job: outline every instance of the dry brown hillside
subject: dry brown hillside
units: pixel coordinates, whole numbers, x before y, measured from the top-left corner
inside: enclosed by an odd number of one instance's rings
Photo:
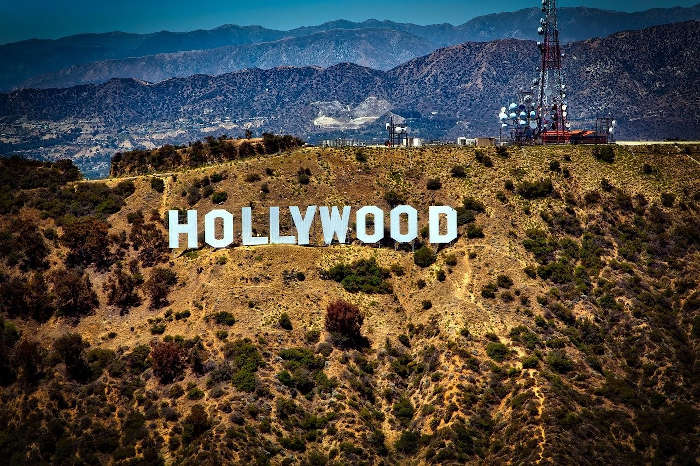
[[[418,150],[301,148],[290,152],[159,174],[96,181],[22,182],[3,198],[0,245],[6,253],[0,271],[4,321],[0,429],[0,452],[13,463],[218,464],[226,463],[313,464],[673,463],[697,461],[697,347],[700,334],[699,251],[700,154],[695,146],[613,147],[613,162],[603,161],[609,149],[587,147],[523,147],[502,151],[432,147]],[[434,263],[421,263],[410,247],[397,248],[390,240],[374,247],[358,243],[322,246],[318,218],[311,246],[240,246],[240,207],[252,205],[258,234],[265,234],[267,206],[282,206],[282,233],[290,231],[289,205],[379,205],[388,215],[389,203],[403,201],[419,209],[420,228],[427,225],[427,206],[448,204],[460,208],[459,238],[441,249],[417,242],[435,252]],[[216,206],[234,212],[237,242],[227,249],[167,250],[165,223],[168,209],[196,208],[202,215]],[[359,307],[363,341],[345,342],[325,329],[326,307],[339,298]],[[70,291],[62,291],[62,277],[75,273]],[[37,231],[40,239],[23,241],[22,229]]]

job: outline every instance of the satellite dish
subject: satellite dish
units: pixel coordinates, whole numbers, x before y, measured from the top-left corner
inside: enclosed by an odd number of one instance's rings
[[[515,112],[511,112],[513,113],[510,113],[509,117],[512,119],[515,119],[517,116]]]
[[[567,116],[567,112],[565,111],[563,112],[562,113],[563,117],[566,117]]]
[[[617,126],[617,122],[616,120],[612,120],[611,124],[612,124],[613,127],[616,127]]]
[[[530,118],[534,118],[536,117],[536,113],[534,110],[530,112]]]
[[[527,123],[526,121],[521,119],[522,120],[518,120],[518,124],[522,126],[526,125]]]
[[[544,93],[547,97],[550,97],[552,95],[552,91],[551,88],[547,88],[549,87],[545,88]]]
[[[542,35],[544,32],[544,31],[543,27],[538,27],[538,34]]]
[[[535,121],[531,121],[529,124],[529,127],[534,130],[535,128],[536,130],[537,125]]]
[[[566,125],[565,123],[566,128],[570,128],[571,126],[571,124],[567,122]]]
[[[614,128],[612,127],[609,128],[609,133],[612,134],[613,134],[614,130]]]
[[[562,105],[562,110],[565,111],[567,110],[567,105],[565,104]]]
[[[519,113],[519,115],[521,119],[523,119],[527,118],[527,113],[523,111]]]
[[[506,111],[506,107],[501,107],[500,112],[501,113],[505,113]]]
[[[501,124],[502,128],[504,128],[508,127],[508,125],[504,123]]]
[[[516,109],[518,106],[517,104],[513,103],[512,102],[509,106],[509,109],[512,110]]]

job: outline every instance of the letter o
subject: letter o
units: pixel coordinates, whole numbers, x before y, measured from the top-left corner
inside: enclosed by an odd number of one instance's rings
[[[359,209],[356,213],[356,222],[357,238],[364,243],[375,243],[384,238],[384,226],[383,211],[379,208],[375,206],[366,206]],[[373,215],[374,219],[374,232],[370,236],[366,231],[366,216],[369,214]]]
[[[411,206],[407,205],[399,205],[390,211],[391,238],[400,243],[405,243],[413,241],[417,237],[418,229],[418,217],[417,210]],[[407,223],[408,229],[406,233],[401,233],[401,220],[400,218],[402,214],[407,214]]]

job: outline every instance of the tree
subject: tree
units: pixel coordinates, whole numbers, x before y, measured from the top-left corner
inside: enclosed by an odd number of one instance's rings
[[[183,432],[183,442],[187,444],[210,428],[211,424],[207,414],[203,406],[199,404],[196,404],[192,406],[190,414],[185,418],[182,424]]]
[[[144,267],[150,267],[167,260],[169,250],[166,236],[160,228],[154,223],[146,223],[141,220],[135,219],[132,225],[129,237],[134,249],[138,251],[138,257]]]
[[[180,344],[173,342],[163,342],[153,345],[151,352],[153,373],[159,378],[161,383],[165,384],[169,383],[182,374],[185,366],[185,353],[184,348]]]
[[[13,360],[15,364],[20,370],[22,379],[27,383],[31,384],[36,382],[41,371],[43,360],[43,350],[40,344],[34,340],[24,338],[14,348]]]
[[[137,306],[141,304],[141,299],[138,293],[138,287],[144,282],[136,264],[131,264],[133,265],[131,273],[125,272],[119,263],[103,287],[107,293],[107,300],[108,304],[117,306],[123,311],[127,310],[131,307]]]
[[[80,335],[75,333],[69,333],[57,339],[54,343],[54,349],[66,366],[69,376],[78,381],[84,382],[90,377],[90,369],[85,357],[85,349],[90,345],[84,341]]]
[[[349,343],[357,342],[362,339],[361,332],[361,327],[364,319],[358,307],[353,304],[341,299],[339,299],[330,303],[327,307],[326,312],[325,323],[326,329],[337,337],[340,337],[340,342]]]
[[[60,315],[69,316],[76,316],[90,314],[99,304],[98,299],[87,274],[84,274],[74,269],[56,269],[50,273],[50,280],[52,284],[51,290],[54,297],[54,303],[56,310]]]
[[[151,308],[160,308],[167,304],[167,297],[171,289],[177,282],[177,275],[170,269],[163,267],[156,267],[152,269],[149,279],[145,282],[144,287],[151,299]]]
[[[68,263],[71,264],[85,267],[93,264],[100,268],[104,268],[110,265],[110,249],[109,226],[105,221],[92,217],[83,217],[63,226],[63,234],[60,239],[62,244],[69,248]]]

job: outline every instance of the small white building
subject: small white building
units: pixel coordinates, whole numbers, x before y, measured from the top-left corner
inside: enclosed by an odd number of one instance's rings
[[[421,138],[411,137],[408,136],[401,140],[401,146],[406,147],[415,147],[413,148],[421,147],[423,146],[423,142]]]
[[[475,146],[476,144],[476,139],[473,138],[459,137],[457,139],[457,145],[460,146]]]

